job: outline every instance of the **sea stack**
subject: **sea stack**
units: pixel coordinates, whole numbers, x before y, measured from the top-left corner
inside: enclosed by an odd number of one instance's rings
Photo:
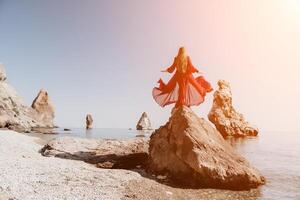
[[[142,115],[139,120],[136,126],[136,129],[139,130],[150,130],[152,129],[150,120],[146,112],[143,112]]]
[[[93,119],[91,114],[87,114],[86,119],[86,129],[92,129],[93,127]]]
[[[259,130],[252,126],[244,119],[243,115],[237,112],[234,108],[232,104],[232,95],[230,85],[227,81],[223,80],[219,80],[218,83],[219,88],[215,91],[214,96],[213,105],[208,115],[209,120],[214,124],[217,129],[222,135],[224,137],[234,137],[253,136],[257,136]]]
[[[54,127],[54,125],[53,120],[55,116],[54,111],[54,107],[51,102],[49,98],[48,92],[45,90],[41,89],[37,96],[34,100],[31,107],[35,110],[37,111],[40,121],[42,121],[45,125],[47,127]]]
[[[265,179],[258,170],[254,168],[241,156],[236,153],[229,143],[225,141],[221,134],[205,120],[198,117],[189,107],[179,107],[173,111],[173,113],[168,122],[153,133],[150,140],[149,153],[149,170],[156,174],[166,174],[176,182],[185,186],[198,187],[221,188],[235,190],[241,190],[255,188],[265,183]]]

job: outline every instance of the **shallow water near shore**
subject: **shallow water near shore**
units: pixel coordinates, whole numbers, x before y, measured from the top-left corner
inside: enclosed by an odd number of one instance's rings
[[[294,132],[262,132],[259,137],[243,139],[231,139],[227,141],[241,154],[248,159],[251,164],[260,170],[267,179],[267,184],[259,189],[261,191],[256,193],[258,196],[253,198],[253,192],[249,191],[249,195],[254,199],[272,200],[293,199],[300,199],[300,133]],[[56,137],[71,136],[85,138],[119,139],[126,139],[138,137],[149,137],[153,131],[140,131],[125,129],[95,129],[91,130],[79,129],[71,129],[71,131],[64,131],[61,129],[56,129],[57,135],[43,135],[33,134],[46,142]],[[245,199],[244,193],[239,199]]]
[[[38,143],[46,143],[50,140],[59,137],[64,137],[68,136],[73,137],[77,137],[91,139],[127,139],[141,137],[150,137],[154,130],[146,130],[142,131],[130,129],[114,128],[96,128],[88,130],[87,130],[83,128],[72,128],[69,130],[65,131],[65,130],[61,128],[56,128],[58,129],[53,129],[53,134],[28,133],[27,135],[37,137],[41,139]]]

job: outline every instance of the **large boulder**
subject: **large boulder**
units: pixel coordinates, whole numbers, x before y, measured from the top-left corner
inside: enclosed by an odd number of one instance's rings
[[[46,127],[54,127],[54,125],[53,121],[55,116],[54,111],[54,107],[49,98],[48,92],[42,89],[34,100],[31,107],[35,110],[37,111],[39,119]]]
[[[232,95],[230,85],[229,83],[223,80],[219,80],[218,83],[219,88],[215,91],[214,96],[213,105],[208,115],[209,120],[214,124],[219,132],[225,137],[230,137],[257,136],[258,132],[258,129],[249,124],[244,118],[242,114],[238,113],[234,108],[232,104]]]
[[[87,114],[86,119],[86,129],[92,129],[93,127],[93,119],[91,114]]]
[[[140,166],[145,165],[148,158],[148,141],[144,139],[118,140],[89,139],[69,137],[61,137],[53,140],[43,147],[41,151],[42,155],[47,156],[60,157],[60,158],[80,160],[93,164],[97,165],[98,167],[105,168],[131,169]]]
[[[242,156],[238,155],[230,145],[226,142],[218,131],[211,126],[209,122],[199,117],[188,107],[180,107],[175,110],[167,123],[154,132],[150,139],[149,156],[149,170],[157,174],[167,174],[175,181],[186,186],[201,187],[222,188],[236,190],[255,188],[265,183],[265,180],[258,170],[252,167]]]
[[[151,127],[151,123],[149,118],[146,112],[143,112],[142,115],[139,120],[136,126],[136,129],[139,130],[149,130],[153,129]]]

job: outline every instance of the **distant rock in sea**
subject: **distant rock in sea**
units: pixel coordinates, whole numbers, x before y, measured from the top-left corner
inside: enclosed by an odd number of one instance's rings
[[[91,114],[87,114],[86,119],[86,129],[92,129],[93,127],[93,119]]]
[[[49,98],[48,92],[45,90],[41,89],[37,96],[34,100],[31,107],[35,110],[37,111],[40,121],[48,127],[53,127],[54,125],[53,121],[55,116],[54,109],[54,107]]]
[[[146,112],[143,112],[142,115],[137,124],[136,127],[137,130],[150,130],[152,129],[150,120]]]
[[[178,183],[185,186],[199,187],[220,188],[235,190],[240,190],[254,188],[265,183],[265,179],[258,170],[254,168],[241,156],[236,153],[229,143],[226,142],[218,131],[210,125],[210,123],[203,119],[198,117],[189,107],[179,107],[173,111],[173,113],[168,122],[153,133],[150,139],[149,150],[149,170],[157,174],[166,174]]]
[[[244,119],[243,115],[239,113],[233,108],[232,101],[232,95],[230,85],[229,83],[223,80],[219,80],[218,83],[219,89],[215,91],[214,96],[213,105],[208,115],[209,120],[214,124],[219,132],[225,137],[229,137],[233,136],[234,137],[253,136],[257,136],[258,132],[258,129],[252,126]]]
[[[7,128],[12,129],[19,132],[26,132],[30,131],[32,127],[44,127],[49,126],[41,120],[38,112],[34,109],[25,105],[22,99],[18,94],[14,88],[8,84],[6,75],[5,70],[3,65],[0,65],[0,128]]]

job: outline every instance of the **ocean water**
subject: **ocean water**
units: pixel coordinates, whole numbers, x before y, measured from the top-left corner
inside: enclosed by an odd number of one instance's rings
[[[272,200],[300,200],[300,132],[263,132],[256,138],[230,140],[231,143],[239,153],[243,155],[254,166],[261,171],[261,173],[267,178],[267,184],[261,187],[261,196],[257,199]]]
[[[104,139],[127,139],[139,137],[150,137],[150,136],[154,130],[148,130],[142,131],[130,129],[114,128],[96,128],[89,130],[87,130],[83,128],[71,128],[70,131],[64,131],[64,129],[59,128],[53,130],[53,134],[30,134],[28,135],[36,136],[45,140],[45,141],[49,141],[51,139],[58,137],[70,136],[75,137],[85,138]]]
[[[227,141],[254,166],[261,171],[261,173],[267,178],[267,184],[259,188],[259,195],[256,199],[269,200],[300,200],[300,132],[261,132],[258,137],[243,139],[232,139]],[[149,137],[153,131],[140,131],[124,129],[95,129],[87,131],[83,129],[73,129],[70,131],[64,131],[60,129],[56,129],[57,135],[46,135],[40,136],[45,140],[49,140],[56,137],[67,136],[73,136],[85,138],[121,139],[125,139],[139,137]]]

